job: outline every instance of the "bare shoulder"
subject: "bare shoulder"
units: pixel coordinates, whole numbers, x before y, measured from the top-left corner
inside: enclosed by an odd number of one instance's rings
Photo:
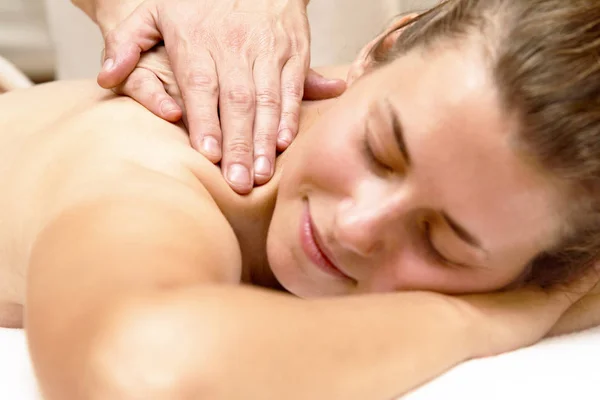
[[[205,284],[238,283],[241,275],[241,253],[233,230],[210,197],[172,177],[134,164],[125,164],[120,171],[121,181],[108,179],[102,183],[104,190],[73,202],[54,216],[39,233],[32,247],[27,278],[26,313],[30,330],[51,323],[45,318],[74,318],[84,309],[92,309],[123,298],[171,287],[181,287]]]
[[[205,186],[212,176],[220,176],[218,169],[189,147],[186,130],[155,117],[132,99],[119,98],[96,87],[94,82],[67,82],[41,86],[0,96],[0,102],[15,113],[0,111],[0,153],[7,156],[0,160],[0,183],[13,196],[0,198],[0,218],[5,222],[0,232],[0,272],[16,289],[10,299],[13,303],[24,304],[26,295],[35,297],[42,308],[55,303],[47,294],[54,292],[59,303],[69,292],[76,298],[92,292],[101,297],[116,289],[129,290],[157,285],[193,284],[199,282],[236,282],[241,274],[241,256],[235,233]],[[95,291],[84,289],[92,281]],[[1,251],[11,248],[10,254]]]
[[[160,119],[128,97],[96,97],[89,105],[60,122],[45,146],[42,138],[39,146],[41,154],[54,161],[54,168],[46,169],[38,186],[43,188],[43,197],[55,199],[53,206],[45,208],[34,250],[44,253],[45,244],[51,243],[50,249],[66,248],[64,243],[55,242],[63,238],[71,238],[81,228],[81,237],[90,237],[87,257],[108,248],[117,259],[111,264],[117,265],[126,260],[136,259],[127,266],[128,272],[143,275],[151,280],[160,275],[167,280],[177,277],[192,282],[204,279],[235,280],[241,261],[237,240],[230,225],[220,210],[205,182],[219,170],[189,146],[187,133],[183,128]],[[104,265],[98,269],[106,272],[108,268]],[[157,262],[156,269],[149,266]],[[46,182],[57,183],[50,187]]]

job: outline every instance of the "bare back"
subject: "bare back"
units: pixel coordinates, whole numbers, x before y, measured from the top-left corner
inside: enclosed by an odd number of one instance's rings
[[[226,183],[219,168],[191,148],[184,126],[169,123],[155,116],[130,98],[118,97],[89,81],[54,82],[0,96],[0,209],[0,326],[21,327],[32,277],[28,270],[37,244],[50,241],[46,232],[56,219],[68,220],[68,213],[95,202],[104,204],[101,209],[108,211],[113,203],[124,209],[117,217],[108,212],[110,234],[99,237],[113,236],[114,242],[104,244],[108,253],[116,244],[151,231],[153,237],[140,238],[148,247],[152,243],[173,247],[164,253],[165,260],[185,251],[199,252],[203,263],[180,273],[161,265],[150,271],[150,261],[140,260],[130,267],[130,278],[138,284],[147,279],[147,285],[166,285],[191,281],[245,281],[271,287],[278,286],[267,265],[265,241],[279,180],[280,166],[291,149],[278,158],[275,175],[269,183],[254,189],[250,195],[238,196]],[[160,229],[161,220],[153,214],[177,218],[178,213],[184,218],[177,229],[191,240],[196,235],[195,242],[185,244],[183,239]],[[311,124],[332,101],[305,103],[301,120],[301,131]],[[40,274],[35,283],[44,287],[45,282],[54,278],[50,261],[42,260],[50,271]],[[120,259],[145,252],[139,249],[127,249]],[[345,68],[323,70],[330,75],[341,75]],[[62,223],[62,230],[78,231],[81,227]],[[138,202],[148,216],[134,216]],[[119,231],[128,230],[126,239],[115,238]],[[91,271],[100,270],[105,266],[81,266]],[[72,243],[73,252],[86,245]],[[61,271],[56,276],[64,278],[69,272]],[[95,249],[103,244],[95,243]]]
[[[169,187],[159,185],[161,179],[179,183],[193,191],[206,201],[207,213],[219,214],[219,209],[213,199],[213,193],[225,204],[245,203],[227,187],[216,167],[190,148],[185,130],[181,127],[162,121],[129,98],[119,98],[97,87],[94,82],[60,82],[0,95],[0,186],[3,192],[0,201],[0,326],[19,326],[21,307],[25,302],[27,268],[32,247],[41,231],[54,219],[75,203],[81,203],[106,195],[136,196],[145,190],[152,196],[170,196]],[[136,169],[160,175],[160,179],[136,179]],[[225,229],[225,235],[232,246],[236,245],[233,235]]]

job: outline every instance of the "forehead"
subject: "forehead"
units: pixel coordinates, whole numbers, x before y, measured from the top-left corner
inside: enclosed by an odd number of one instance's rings
[[[502,110],[492,78],[480,52],[466,48],[423,52],[414,51],[400,58],[381,71],[381,78],[390,84],[389,98],[399,116],[404,132],[405,140],[413,161],[411,179],[427,201],[435,201],[435,206],[445,210],[481,238],[487,248],[500,251],[527,246],[539,250],[539,246],[552,240],[558,227],[554,190],[547,179],[528,164],[515,150],[511,143],[517,138],[518,126],[516,119]]]

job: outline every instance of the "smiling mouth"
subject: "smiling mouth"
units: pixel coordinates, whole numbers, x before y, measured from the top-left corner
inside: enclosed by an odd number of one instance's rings
[[[320,269],[330,275],[339,278],[348,279],[352,279],[338,268],[332,260],[326,254],[320,237],[313,223],[308,205],[306,203],[302,217],[302,221],[300,229],[300,233],[302,248],[309,259]]]

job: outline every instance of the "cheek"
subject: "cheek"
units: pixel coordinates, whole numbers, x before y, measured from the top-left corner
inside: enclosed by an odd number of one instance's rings
[[[333,190],[331,189],[342,190],[346,193],[359,181],[364,171],[364,166],[356,142],[355,134],[351,132],[344,133],[342,129],[335,131],[324,126],[317,134],[308,137],[302,148],[302,157],[298,160],[300,164],[295,166],[297,171],[302,171],[303,179],[322,189]]]
[[[483,269],[439,265],[428,261],[416,254],[405,253],[401,259],[381,267],[378,273],[374,274],[371,280],[367,282],[363,290],[370,292],[384,292],[417,290],[430,291],[450,294],[481,293],[494,291],[504,288],[518,278],[519,273],[513,270]]]
[[[290,279],[293,279],[292,271],[296,268],[297,261],[294,256],[293,251],[294,245],[298,239],[295,235],[297,230],[299,214],[293,206],[296,201],[278,201],[268,230],[266,250],[267,250],[267,258],[272,271],[280,283],[289,290]]]

